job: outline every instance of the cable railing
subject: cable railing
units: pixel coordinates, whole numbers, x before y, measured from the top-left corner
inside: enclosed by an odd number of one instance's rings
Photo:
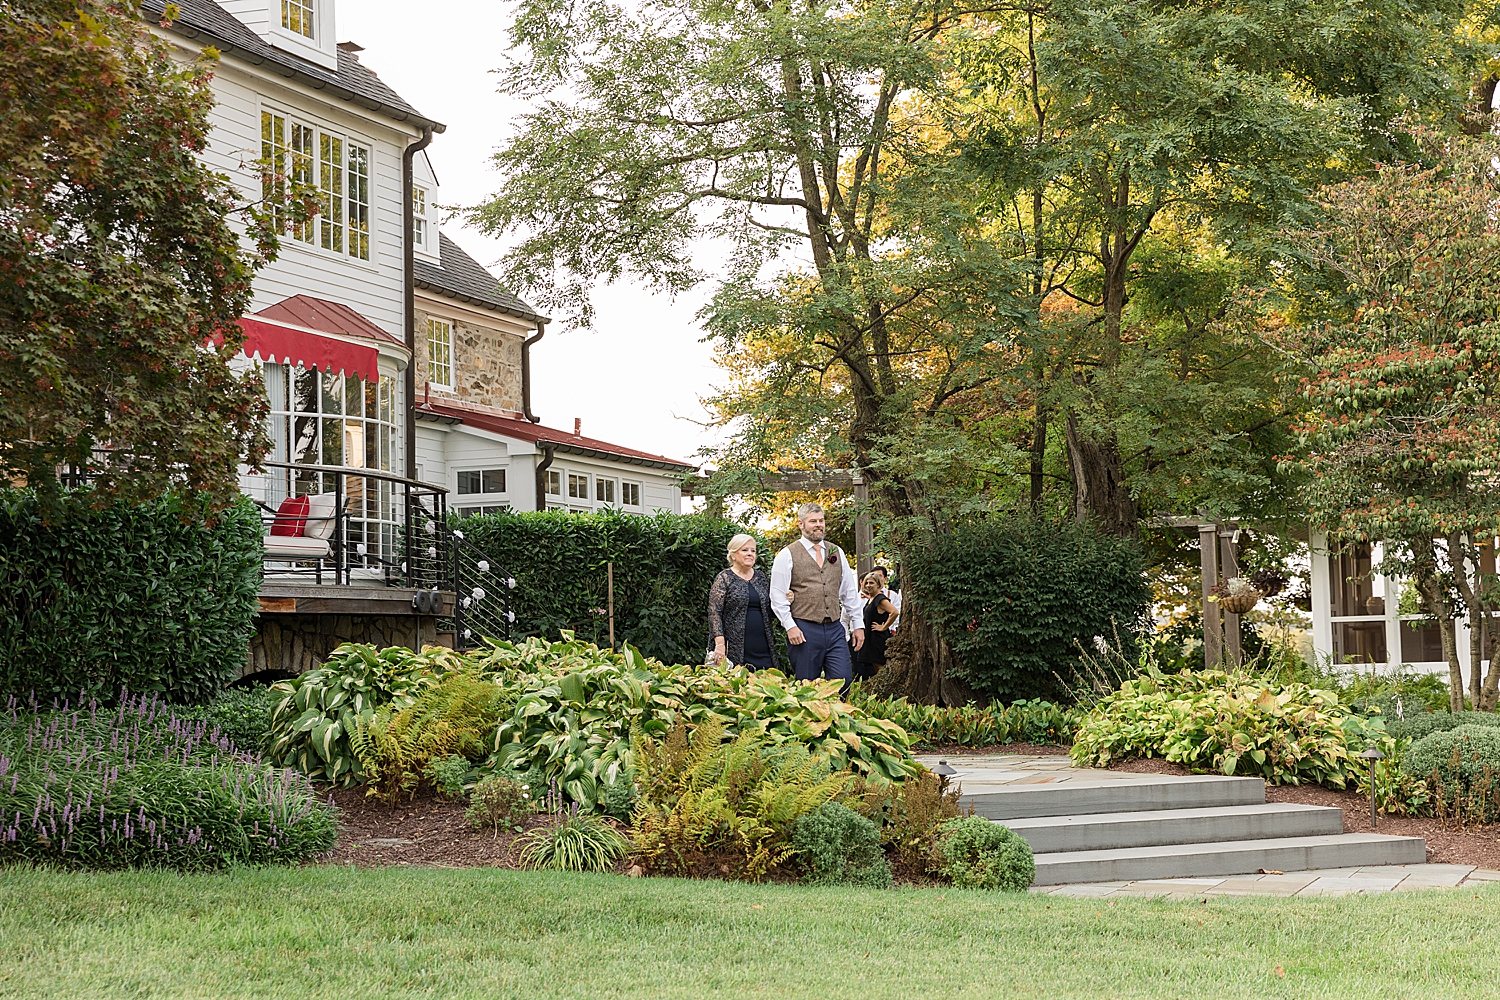
[[[412,589],[414,612],[442,616],[444,591],[455,594],[452,618],[440,617],[439,629],[452,631],[456,648],[474,648],[484,638],[507,639],[515,617],[509,601],[516,579],[496,566],[449,523],[446,489],[378,470],[265,461],[262,470],[242,475],[242,489],[262,510],[265,576],[268,581],[379,585]]]

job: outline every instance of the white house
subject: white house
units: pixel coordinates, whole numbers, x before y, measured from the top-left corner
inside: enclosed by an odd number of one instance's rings
[[[502,288],[498,281],[451,240],[433,227],[432,238],[416,258],[415,316],[421,339],[414,368],[419,394],[414,410],[417,479],[449,488],[451,504],[463,515],[508,508],[519,510],[563,509],[579,512],[613,509],[628,513],[681,512],[681,477],[695,469],[688,463],[583,435],[579,420],[570,431],[544,426],[530,411],[530,347],[544,335],[546,319]]]
[[[265,472],[242,474],[242,491],[271,508],[303,494],[324,514],[305,512],[292,530],[267,537],[268,569],[249,669],[306,670],[343,639],[416,646],[434,639],[436,622],[457,614],[441,562],[430,581],[408,565],[399,542],[405,531],[430,531],[433,525],[405,524],[416,503],[441,504],[427,484],[445,488],[461,512],[545,506],[577,510],[678,511],[683,462],[541,426],[530,413],[528,344],[542,336],[545,321],[436,230],[435,177],[423,151],[444,126],[419,112],[361,62],[359,45],[337,41],[334,0],[177,0],[170,22],[162,0],[143,0],[143,15],[187,62],[211,45],[222,54],[211,84],[215,102],[205,160],[232,180],[246,205],[286,195],[288,184],[313,193],[319,209],[305,224],[288,219],[279,256],[255,278],[241,365],[261,365],[271,408],[272,451]],[[300,545],[335,554],[332,580]],[[344,522],[330,521],[341,493]],[[329,590],[328,582],[358,585]],[[425,550],[409,548],[415,563]]]
[[[1322,532],[1310,533],[1311,582],[1314,650],[1319,659],[1339,663],[1383,664],[1393,668],[1405,665],[1424,672],[1447,673],[1439,628],[1418,614],[1401,612],[1402,595],[1410,582],[1381,572],[1382,546],[1378,543],[1331,547]],[[1459,621],[1455,627],[1459,661],[1468,677],[1469,668],[1469,631],[1466,622]],[[1485,559],[1493,561],[1493,549],[1486,551]],[[1495,571],[1492,563],[1483,569],[1488,573]]]

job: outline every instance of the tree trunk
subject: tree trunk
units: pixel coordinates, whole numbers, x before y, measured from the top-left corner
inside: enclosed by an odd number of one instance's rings
[[[1038,397],[1035,407],[1033,438],[1030,461],[1030,506],[1034,514],[1040,514],[1042,510],[1044,467],[1047,433],[1047,413],[1041,401],[1041,382],[1038,378],[1036,392]]]
[[[1066,439],[1069,462],[1074,484],[1074,513],[1077,520],[1095,520],[1103,531],[1122,536],[1134,536],[1137,532],[1136,506],[1125,482],[1123,463],[1115,440],[1112,435],[1102,442],[1084,437],[1079,431],[1075,415],[1069,414],[1066,421]]]
[[[1458,712],[1463,710],[1463,675],[1458,661],[1452,614],[1438,570],[1435,550],[1430,536],[1413,540],[1412,547],[1416,565],[1414,581],[1428,611],[1438,621],[1444,654],[1450,669],[1450,710]]]
[[[1469,650],[1470,673],[1469,680],[1469,696],[1471,702],[1477,709],[1480,703],[1482,650],[1481,646],[1485,631],[1483,627],[1484,609],[1475,588],[1471,585],[1468,577],[1469,567],[1474,566],[1477,575],[1479,564],[1478,552],[1472,552],[1461,535],[1453,534],[1448,537],[1448,549],[1455,584],[1466,609],[1471,624]]]
[[[915,703],[956,706],[979,700],[970,686],[952,676],[956,662],[950,647],[942,638],[933,622],[922,610],[910,583],[904,584],[902,609],[898,628],[887,645],[887,662],[871,682],[872,690],[883,696],[903,696]]]

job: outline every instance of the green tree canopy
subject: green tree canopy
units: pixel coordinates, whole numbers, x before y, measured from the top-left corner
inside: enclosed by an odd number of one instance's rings
[[[248,301],[253,270],[271,246],[261,243],[259,255],[245,252],[227,218],[236,210],[231,184],[198,159],[207,145],[214,51],[185,66],[173,60],[167,43],[148,32],[135,5],[72,0],[21,0],[0,9],[0,282],[0,477],[54,489],[58,468],[70,466],[94,476],[101,496],[151,497],[173,488],[201,492],[222,505],[236,495],[236,465],[264,454],[263,392],[253,371],[238,374],[229,367],[244,338],[236,323]]]
[[[1492,560],[1488,573],[1478,545],[1500,534],[1500,294],[1500,230],[1493,210],[1500,192],[1493,166],[1500,149],[1494,141],[1451,141],[1436,149],[1438,164],[1428,168],[1396,164],[1325,191],[1326,221],[1303,237],[1306,256],[1326,266],[1333,279],[1324,301],[1311,305],[1326,317],[1298,329],[1293,344],[1306,364],[1306,415],[1298,430],[1305,452],[1298,461],[1309,477],[1304,494],[1314,523],[1326,529],[1332,542],[1384,541],[1387,572],[1410,572],[1427,611],[1440,621],[1455,710],[1462,709],[1463,684],[1453,640],[1453,589],[1469,607],[1475,640],[1472,663],[1489,656],[1491,614],[1500,606]],[[1476,669],[1471,680],[1474,701],[1494,708],[1500,677],[1493,665],[1481,691]]]

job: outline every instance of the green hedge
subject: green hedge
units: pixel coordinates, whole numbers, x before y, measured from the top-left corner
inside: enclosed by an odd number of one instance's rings
[[[29,490],[0,490],[0,693],[35,694],[39,700],[77,696],[79,692],[111,698],[123,688],[138,692],[159,692],[174,702],[196,703],[209,699],[241,670],[252,631],[261,571],[260,520],[247,500],[221,513],[210,528],[198,511],[180,498],[166,498],[140,506],[118,502],[95,508],[89,491],[70,492],[45,512]]]
[[[965,523],[923,548],[908,553],[906,571],[922,604],[957,657],[963,678],[979,693],[1002,700],[1066,698],[1082,664],[1081,646],[1092,653],[1097,636],[1114,645],[1117,637],[1125,660],[1133,663],[1151,599],[1140,548],[1132,541],[1100,532],[1091,526],[1071,521],[1056,522],[1014,513]]]
[[[669,663],[701,663],[708,647],[707,596],[715,576],[727,566],[725,551],[730,538],[745,529],[732,522],[703,515],[656,514],[647,518],[616,513],[506,512],[464,518],[457,523],[465,538],[518,580],[511,597],[516,618],[514,639],[532,635],[557,640],[561,629],[573,630],[580,640],[608,646],[608,620],[600,611],[606,608],[606,563],[614,562],[616,643],[629,642],[646,655]],[[761,545],[761,564],[768,573],[773,554]]]

